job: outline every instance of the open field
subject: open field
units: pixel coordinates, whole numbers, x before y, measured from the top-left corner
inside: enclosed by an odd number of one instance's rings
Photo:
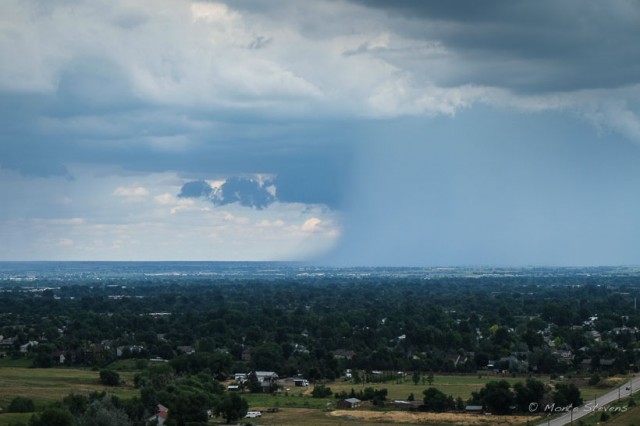
[[[37,407],[53,401],[60,400],[69,393],[89,393],[93,391],[106,391],[122,398],[129,398],[137,395],[139,391],[133,387],[133,373],[120,373],[122,378],[127,382],[123,385],[116,387],[103,386],[99,382],[99,372],[83,369],[71,369],[51,368],[47,369],[27,368],[6,367],[0,369],[0,406],[5,408],[16,395],[32,398]]]
[[[301,395],[297,392],[289,392],[288,396],[282,394],[277,396],[269,394],[242,394],[242,397],[248,401],[251,410],[255,408],[262,410],[272,407],[285,408],[307,408],[319,410],[327,408],[328,403],[330,407],[335,405],[336,400],[333,398],[313,398],[309,395]]]
[[[431,386],[455,398],[459,396],[466,401],[474,391],[478,391],[489,382],[493,381],[506,380],[512,385],[518,382],[525,382],[528,377],[521,377],[501,376],[488,374],[486,375],[435,375],[432,385],[422,384],[414,385],[410,378],[400,382],[374,383],[358,384],[342,381],[327,384],[334,393],[343,391],[350,392],[352,388],[357,392],[367,387],[372,387],[376,389],[386,388],[388,392],[388,399],[406,399],[410,393],[413,393],[416,399],[421,399],[423,390]],[[624,382],[625,378],[614,378],[596,387],[588,386],[584,380],[575,381],[585,399],[604,394],[618,383]],[[549,376],[535,377],[545,383],[550,383]],[[300,388],[291,388],[292,392]]]
[[[352,388],[357,392],[367,387],[372,387],[376,389],[386,388],[388,391],[388,400],[399,399],[406,400],[410,393],[413,393],[416,399],[422,399],[422,392],[429,387],[434,387],[445,393],[455,398],[459,396],[465,401],[471,397],[471,393],[479,390],[490,381],[502,380],[506,380],[513,385],[514,383],[526,380],[526,378],[517,378],[488,375],[483,375],[480,377],[477,375],[435,375],[432,385],[419,383],[415,386],[409,377],[401,382],[355,384],[351,382],[335,382],[328,385],[334,393],[345,391],[349,393]],[[549,377],[539,378],[546,383]]]

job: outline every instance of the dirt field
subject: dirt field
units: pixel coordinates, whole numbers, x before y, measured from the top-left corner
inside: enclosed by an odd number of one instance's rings
[[[399,411],[380,412],[356,410],[337,410],[330,413],[332,416],[355,420],[370,422],[406,423],[411,424],[448,424],[475,426],[493,425],[500,426],[512,426],[525,424],[528,421],[533,421],[537,419],[536,417],[524,416],[501,416],[447,413],[414,413]]]

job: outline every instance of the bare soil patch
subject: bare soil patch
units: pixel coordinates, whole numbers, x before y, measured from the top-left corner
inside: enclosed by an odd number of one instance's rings
[[[379,412],[375,411],[353,410],[335,410],[329,414],[333,416],[362,421],[371,422],[403,423],[414,424],[444,424],[448,423],[457,425],[476,426],[492,425],[501,426],[510,426],[521,425],[529,421],[537,420],[537,417],[525,416],[505,416],[483,415],[460,413],[421,413],[398,411]]]

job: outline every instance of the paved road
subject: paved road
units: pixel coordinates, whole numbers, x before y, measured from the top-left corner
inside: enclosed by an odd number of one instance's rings
[[[607,409],[606,405],[616,400],[620,397],[626,397],[633,393],[640,391],[640,376],[633,378],[619,387],[595,399],[585,402],[585,404],[570,411],[558,417],[552,419],[548,419],[538,424],[540,425],[559,426],[570,424],[585,416],[596,414],[599,418],[600,413]]]

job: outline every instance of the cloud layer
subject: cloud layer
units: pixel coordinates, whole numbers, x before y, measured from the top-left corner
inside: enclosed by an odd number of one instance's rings
[[[56,223],[48,247],[78,247],[79,237],[63,233],[61,228],[105,223],[100,208],[119,216],[121,226],[152,229],[158,244],[175,238],[174,228],[183,226],[185,235],[198,235],[199,224],[175,221],[177,216],[207,207],[215,224],[224,209],[250,212],[256,229],[255,252],[265,252],[273,235],[314,236],[315,253],[335,244],[342,212],[348,221],[338,258],[357,260],[358,245],[381,248],[376,263],[403,250],[386,248],[382,241],[408,241],[407,235],[423,235],[413,250],[434,250],[426,229],[450,229],[445,217],[467,229],[472,241],[486,240],[483,233],[470,230],[480,217],[502,217],[514,230],[533,222],[513,220],[527,204],[525,195],[512,204],[490,201],[501,197],[485,188],[512,181],[521,183],[522,193],[544,205],[564,202],[555,191],[546,191],[536,175],[510,170],[488,176],[470,158],[499,169],[501,164],[542,165],[538,158],[549,158],[554,184],[570,193],[584,194],[587,187],[624,211],[636,211],[635,200],[609,196],[638,178],[631,167],[595,167],[603,182],[580,173],[580,184],[566,184],[575,177],[561,172],[574,167],[564,151],[573,153],[579,164],[595,165],[594,158],[635,158],[640,141],[640,25],[640,8],[636,2],[585,0],[522,2],[491,0],[483,3],[361,0],[263,1],[114,0],[73,1],[5,0],[0,6],[0,163],[3,230],[15,241],[36,241],[36,224]],[[589,221],[576,221],[576,235],[613,221],[634,225],[595,207]],[[566,229],[577,211],[566,206],[540,210],[543,217],[560,216],[558,230]],[[449,191],[430,182],[464,172],[458,160],[467,161],[480,179],[444,179]],[[421,221],[425,193],[442,201],[429,220]],[[465,239],[452,239],[449,261],[465,244]],[[504,124],[525,117],[522,135]],[[440,175],[425,172],[411,161],[421,161],[440,171]],[[500,129],[484,137],[482,120],[478,116]],[[30,252],[26,244],[14,254],[4,246],[5,259]],[[458,201],[475,193],[488,194],[474,203]],[[104,208],[103,199],[117,200],[118,212]],[[551,144],[525,137],[529,134],[542,134]],[[581,195],[575,195],[576,206],[588,207]],[[168,216],[158,215],[157,206],[166,206]],[[144,183],[160,175],[168,181]],[[177,249],[176,258],[187,258],[189,254]],[[82,217],[83,225],[64,222]],[[383,218],[406,217],[386,224]],[[553,246],[551,236],[540,247]],[[595,251],[584,260],[594,262]],[[619,176],[618,186],[608,177]]]

